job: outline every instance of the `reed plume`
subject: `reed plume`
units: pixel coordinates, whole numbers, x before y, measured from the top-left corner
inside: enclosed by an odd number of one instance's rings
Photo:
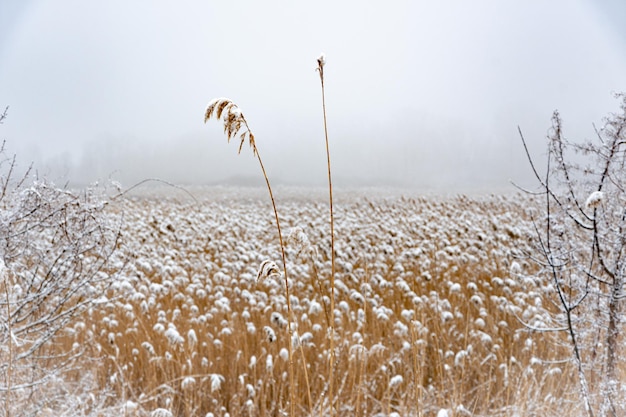
[[[228,142],[234,137],[238,135],[239,131],[243,128],[246,130],[239,135],[240,143],[237,153],[241,153],[243,145],[247,139],[253,151],[253,153],[259,160],[262,170],[270,191],[270,195],[272,194],[268,179],[258,153],[253,135],[243,114],[238,106],[231,100],[227,98],[216,98],[211,101],[207,107],[204,120],[205,124],[213,115],[218,120],[222,119],[224,126],[224,132],[227,136]]]
[[[267,187],[271,201],[278,233],[283,267],[283,274],[286,300],[288,311],[288,326],[289,340],[287,344],[288,350],[291,401],[290,402],[290,415],[295,416],[295,395],[293,353],[292,343],[294,339],[293,328],[293,315],[290,298],[289,283],[284,242],[277,209],[270,182],[257,147],[254,136],[239,106],[227,98],[215,98],[208,104],[205,114],[205,123],[213,117],[223,122],[225,133],[229,142],[233,138],[238,136],[240,141],[238,150],[240,154],[246,139],[252,149],[253,154],[257,159],[261,168]],[[274,263],[265,261],[261,266],[257,280],[266,276],[279,272]],[[306,367],[306,363],[303,364],[309,397],[309,404],[311,407],[310,391]]]

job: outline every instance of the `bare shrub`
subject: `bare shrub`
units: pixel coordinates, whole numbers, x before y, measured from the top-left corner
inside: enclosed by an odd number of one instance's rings
[[[4,158],[0,164],[0,387],[5,399],[5,412],[8,417],[16,409],[23,416],[46,407],[53,410],[58,406],[68,409],[62,397],[52,396],[50,386],[67,378],[74,370],[86,347],[77,342],[76,334],[86,331],[80,320],[87,309],[95,305],[111,278],[121,267],[121,263],[111,261],[119,243],[119,225],[106,211],[107,200],[101,188],[91,187],[79,192],[58,188],[48,181],[32,178],[30,169],[15,181],[16,159],[4,157],[4,144],[0,150]]]
[[[555,318],[556,325],[553,330],[560,329],[568,333],[572,349],[572,357],[577,365],[581,396],[584,402],[587,415],[617,416],[626,413],[626,404],[617,400],[626,396],[626,387],[620,381],[618,361],[622,336],[622,312],[626,279],[626,134],[626,95],[617,95],[620,100],[620,112],[609,116],[601,129],[596,129],[596,137],[583,141],[570,141],[564,134],[562,117],[555,111],[552,118],[552,128],[548,136],[548,156],[546,174],[541,176],[526,149],[529,160],[539,182],[544,201],[540,214],[535,218],[536,232],[534,256],[541,268],[539,274],[551,285],[553,300],[559,311]]]

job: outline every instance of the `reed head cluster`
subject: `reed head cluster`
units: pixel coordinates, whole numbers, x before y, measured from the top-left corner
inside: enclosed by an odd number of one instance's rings
[[[257,151],[253,133],[251,132],[247,122],[239,106],[231,100],[227,98],[215,98],[209,103],[206,109],[204,121],[205,123],[214,116],[218,120],[222,120],[224,127],[224,131],[229,142],[234,137],[239,135],[240,143],[238,151],[240,153],[247,139],[256,156]],[[239,134],[243,128],[245,130]]]

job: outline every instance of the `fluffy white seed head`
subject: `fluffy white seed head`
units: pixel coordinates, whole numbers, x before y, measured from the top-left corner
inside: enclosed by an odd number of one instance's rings
[[[173,346],[178,345],[184,343],[184,339],[179,333],[175,327],[171,324],[170,324],[169,328],[165,331],[165,335],[168,340],[169,344]]]
[[[184,390],[190,390],[194,388],[196,383],[196,381],[194,377],[188,376],[183,379],[181,383],[181,388]]]
[[[275,341],[276,341],[276,335],[274,331],[271,327],[265,325],[263,329],[266,335],[267,340],[271,343]]]
[[[212,374],[210,375],[211,387],[211,392],[213,392],[217,391],[221,389],[221,385],[224,381],[225,379],[222,375],[216,374]]]
[[[193,329],[190,329],[188,332],[188,337],[187,337],[189,345],[192,349],[197,345],[198,341],[196,333]]]
[[[396,375],[390,379],[389,386],[391,389],[399,387],[402,383],[403,382],[403,378],[402,375]]]
[[[303,252],[311,252],[313,249],[308,238],[308,237],[300,227],[294,227],[290,229],[290,231],[287,240],[288,244],[293,245],[297,253],[296,256],[299,256]]]
[[[153,345],[146,341],[142,343],[142,347],[150,354],[148,355],[154,356],[156,353],[154,348]]]
[[[257,283],[262,280],[264,280],[273,276],[280,275],[280,270],[276,264],[276,263],[270,260],[266,260],[261,263],[258,271],[256,279]]]
[[[286,328],[288,324],[288,321],[278,312],[273,312],[271,315],[270,319],[273,324],[282,329],[282,328]]]
[[[604,193],[600,191],[595,191],[590,194],[585,203],[585,206],[589,209],[594,209],[600,206],[604,198]]]
[[[273,356],[270,354],[269,353],[266,359],[266,370],[270,372],[272,371],[273,367]]]

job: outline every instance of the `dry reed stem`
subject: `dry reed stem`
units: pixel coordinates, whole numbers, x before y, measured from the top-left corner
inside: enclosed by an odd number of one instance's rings
[[[239,135],[240,141],[238,153],[240,153],[244,143],[247,139],[258,161],[267,186],[274,213],[279,239],[284,275],[284,284],[288,314],[288,329],[289,339],[287,343],[288,349],[289,361],[290,393],[291,397],[290,408],[290,415],[295,416],[295,393],[293,355],[293,328],[292,323],[294,323],[293,314],[290,299],[288,274],[285,250],[285,244],[283,238],[277,209],[271,185],[255,142],[254,136],[249,127],[248,123],[240,109],[232,100],[225,98],[218,98],[211,101],[207,107],[205,114],[205,123],[214,115],[218,120],[222,119],[224,126],[224,133],[226,134],[228,141],[239,133],[242,128],[246,130]],[[308,373],[306,367],[306,361],[304,361],[303,366],[309,394],[309,404],[312,409],[308,379]]]
[[[334,320],[335,298],[335,246],[334,223],[333,200],[333,193],[331,169],[331,163],[329,145],[325,99],[324,76],[325,57],[322,53],[317,60],[318,65],[317,70],[319,72],[322,92],[322,100],[324,127],[325,140],[327,160],[328,182],[329,190],[330,225],[331,233],[330,232],[331,246],[331,274],[330,278],[331,290],[331,301],[330,334],[329,349],[330,353],[329,364],[329,393],[330,415],[332,417],[334,413],[333,402],[333,390],[334,372],[335,354],[334,349],[335,327]]]

